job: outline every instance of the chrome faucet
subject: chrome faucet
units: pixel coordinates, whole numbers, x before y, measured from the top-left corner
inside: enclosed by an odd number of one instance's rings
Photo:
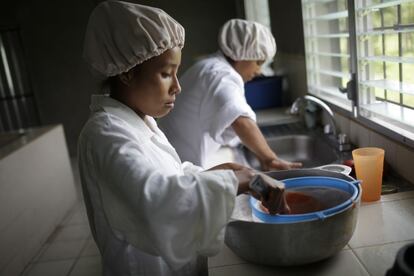
[[[329,126],[331,127],[332,133],[336,142],[336,145],[339,151],[343,152],[344,151],[349,151],[352,147],[346,134],[342,133],[337,134],[337,131],[333,112],[329,106],[321,100],[313,96],[306,95],[296,99],[293,103],[290,109],[290,114],[298,114],[300,105],[302,103],[309,101],[316,104],[324,110],[328,114],[329,124],[324,126],[324,134],[330,134]]]
[[[328,115],[328,117],[333,135],[336,139],[337,133],[336,127],[334,119],[334,114],[330,107],[325,103],[321,100],[313,96],[307,95],[306,95],[296,99],[293,103],[290,109],[290,114],[297,114],[299,113],[299,109],[300,103],[308,101],[312,102],[316,104],[322,108]],[[328,134],[330,133],[329,129],[327,130],[324,126],[324,132]]]

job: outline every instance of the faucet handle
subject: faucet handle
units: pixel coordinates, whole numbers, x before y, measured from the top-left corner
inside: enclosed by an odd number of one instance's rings
[[[339,151],[341,151],[342,152],[351,150],[351,145],[349,141],[348,136],[344,133],[339,133],[337,139],[338,137],[338,141]]]
[[[299,102],[301,99],[302,98],[297,98],[292,104],[288,112],[289,112],[289,114],[293,115],[297,115],[299,112]]]
[[[349,141],[348,137],[345,133],[342,133],[338,134],[338,142],[340,145],[349,143]]]
[[[323,128],[324,134],[328,134],[332,133],[332,129],[330,124],[326,124],[326,126],[325,124]]]

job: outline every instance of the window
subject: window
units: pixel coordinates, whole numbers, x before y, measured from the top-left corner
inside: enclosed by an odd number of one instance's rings
[[[269,5],[268,0],[254,0],[256,1],[248,0],[244,0],[244,4],[245,18],[248,20],[254,21],[262,24],[270,29],[271,29],[270,17],[269,12]],[[271,68],[272,60],[267,60],[262,66],[262,75],[274,75],[273,69]]]
[[[358,73],[359,109],[360,115],[407,137],[414,141],[414,1],[386,1],[358,0],[355,7],[356,11],[356,28],[358,56]]]
[[[29,84],[30,83],[23,59],[23,53],[19,33],[17,29],[0,29],[0,133],[9,131],[18,130],[34,126],[39,125],[39,118],[32,91]]]
[[[351,79],[349,38],[347,0],[303,0],[302,5],[306,58],[307,76],[309,93],[319,96],[327,101],[340,106],[348,111],[352,111],[352,102],[348,100],[347,95],[343,93],[347,84]]]
[[[361,120],[366,120],[370,123],[379,127],[384,127],[396,134],[414,141],[414,0],[302,0],[308,83],[309,93],[313,94],[348,111],[352,111]],[[347,91],[348,95],[341,93]]]

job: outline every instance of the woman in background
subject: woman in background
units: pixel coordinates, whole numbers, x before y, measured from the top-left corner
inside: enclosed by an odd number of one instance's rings
[[[257,125],[255,113],[247,103],[244,94],[244,83],[260,74],[262,64],[273,57],[276,52],[276,44],[272,34],[268,28],[258,23],[240,19],[232,19],[225,23],[221,29],[218,38],[220,51],[198,62],[186,71],[180,81],[182,88],[182,95],[177,99],[175,108],[170,114],[159,121],[160,127],[177,151],[181,159],[205,167],[208,155],[213,154],[223,145],[234,145],[240,141],[258,157],[263,170],[279,169],[288,169],[302,167],[301,163],[290,162],[280,159],[270,148]]]

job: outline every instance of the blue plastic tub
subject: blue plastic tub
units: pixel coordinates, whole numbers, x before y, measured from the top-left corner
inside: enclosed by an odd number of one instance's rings
[[[250,81],[245,84],[245,95],[247,102],[252,108],[253,110],[266,109],[274,107],[279,107],[283,106],[283,91],[282,86],[283,76],[273,76],[271,77],[258,77]]]
[[[345,192],[349,194],[349,198],[345,201],[338,205],[324,210],[302,214],[284,215],[271,215],[264,212],[261,209],[257,208],[258,200],[250,196],[250,205],[252,209],[252,215],[260,221],[268,223],[291,223],[314,220],[321,219],[334,215],[343,211],[354,204],[360,191],[359,185],[359,181],[347,181],[342,179],[329,177],[299,177],[297,178],[292,178],[283,180],[287,191],[294,188],[315,187],[334,188]]]

